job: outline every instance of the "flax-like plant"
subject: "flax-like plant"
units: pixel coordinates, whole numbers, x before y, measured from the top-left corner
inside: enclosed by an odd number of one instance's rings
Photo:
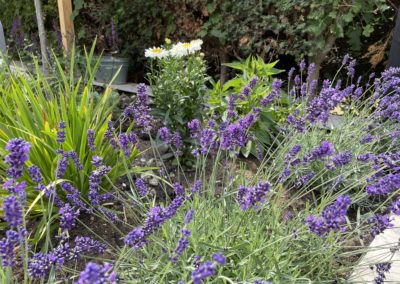
[[[49,77],[43,75],[37,63],[35,70],[25,71],[19,70],[13,71],[9,70],[1,75],[3,79],[0,85],[0,152],[1,158],[8,154],[5,148],[6,143],[13,138],[21,138],[31,144],[28,167],[34,164],[39,167],[44,180],[45,185],[54,182],[58,184],[63,181],[68,181],[79,190],[82,198],[86,200],[89,189],[89,177],[94,168],[91,162],[94,155],[101,157],[105,165],[112,167],[107,176],[109,181],[103,181],[102,186],[105,191],[109,190],[111,186],[110,181],[115,182],[120,176],[132,173],[139,169],[129,166],[138,153],[135,147],[129,157],[125,157],[121,151],[112,147],[104,138],[113,110],[116,105],[116,101],[110,88],[106,88],[101,96],[95,96],[93,81],[98,65],[98,61],[93,60],[94,46],[89,52],[85,52],[85,68],[82,72],[78,72],[73,52],[71,56],[70,66],[65,67],[55,55],[54,60],[53,72]],[[24,180],[28,181],[27,197],[28,209],[26,213],[30,217],[35,217],[45,214],[51,214],[48,210],[56,207],[47,205],[47,199],[43,197],[44,192],[34,189],[35,185],[26,171]],[[61,157],[59,149],[65,152],[75,151],[84,169],[78,170],[71,159],[62,180],[57,180],[56,171],[58,162]],[[93,130],[95,151],[88,146],[88,129]],[[43,235],[43,228],[47,226],[45,217],[38,227],[37,239]],[[57,137],[59,131],[65,132],[65,142],[59,143]],[[0,165],[0,176],[5,180],[5,165],[2,161]],[[58,129],[59,122],[65,122],[65,129]],[[0,194],[5,197],[8,193],[5,189],[1,189]],[[116,139],[119,133],[114,133]]]

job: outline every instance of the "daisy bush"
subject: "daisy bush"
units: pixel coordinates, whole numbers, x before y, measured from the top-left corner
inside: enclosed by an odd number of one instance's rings
[[[10,139],[5,145],[3,190],[7,191],[3,203],[3,215],[6,225],[0,244],[0,254],[3,280],[48,282],[97,283],[335,283],[346,282],[373,238],[393,226],[391,215],[400,213],[399,191],[400,187],[399,110],[399,86],[400,69],[391,68],[376,78],[354,79],[355,61],[346,58],[334,79],[324,81],[320,88],[308,75],[314,66],[301,62],[297,75],[294,69],[286,82],[294,109],[279,126],[281,136],[274,147],[265,148],[260,161],[249,161],[240,156],[240,149],[255,138],[251,127],[258,121],[263,105],[281,97],[276,86],[260,100],[260,107],[254,106],[245,113],[239,111],[235,103],[227,110],[232,114],[221,118],[217,125],[215,117],[192,117],[178,130],[171,125],[161,126],[157,131],[160,138],[172,150],[177,160],[182,159],[184,131],[191,141],[189,154],[195,162],[195,170],[189,174],[176,165],[173,174],[166,171],[165,161],[157,151],[157,141],[151,141],[159,172],[160,196],[154,195],[142,179],[130,176],[131,190],[122,190],[111,179],[112,193],[100,191],[101,180],[109,177],[110,167],[101,156],[92,156],[90,163],[94,169],[88,179],[90,185],[86,204],[82,204],[82,197],[60,178],[59,182],[67,195],[65,200],[53,187],[44,185],[38,168],[30,166],[33,144],[22,137]],[[46,216],[60,226],[56,236],[48,234],[43,244],[31,245],[31,229],[25,213],[29,210],[26,187],[33,182],[49,204],[60,208],[56,217]],[[140,84],[137,101],[124,111],[124,115],[133,117],[144,132],[150,132],[152,118],[146,86]],[[189,51],[190,44],[177,44],[163,50],[149,50],[158,61],[188,60],[199,51]],[[106,135],[109,145],[119,146],[120,154],[130,155],[134,138],[129,131],[114,138],[111,124]],[[115,242],[109,243],[98,229],[86,225],[84,217],[97,217],[113,230]],[[376,284],[383,280],[391,265],[390,261],[383,263],[369,263],[376,271]],[[57,173],[63,172],[66,159],[80,167],[74,154],[60,150]],[[60,120],[56,139],[62,146],[67,136],[64,123]],[[92,138],[93,132],[88,132],[89,149],[97,147]],[[382,253],[393,253],[400,248],[396,245],[391,248],[382,248]],[[110,203],[114,204],[113,211],[103,208]],[[332,116],[333,112],[343,114],[340,118]],[[86,230],[75,230],[80,223]]]
[[[154,47],[146,50],[145,54],[150,60],[150,72],[148,76],[153,96],[154,107],[153,112],[155,117],[159,118],[168,129],[180,136],[183,143],[179,152],[181,156],[181,162],[188,165],[192,164],[191,153],[191,139],[187,127],[187,123],[194,119],[204,120],[205,116],[205,111],[206,95],[208,90],[206,85],[209,80],[206,63],[201,52],[202,40],[193,40],[190,42],[172,44],[167,40],[165,47]]]

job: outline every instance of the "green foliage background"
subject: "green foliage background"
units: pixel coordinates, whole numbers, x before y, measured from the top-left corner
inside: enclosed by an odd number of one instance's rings
[[[339,44],[354,56],[359,52],[365,53],[367,49],[366,38],[373,36],[375,42],[387,36],[390,31],[395,13],[393,6],[398,6],[400,3],[386,0],[312,0],[308,1],[298,0],[244,0],[240,1],[220,0],[167,0],[163,1],[149,0],[73,0],[76,35],[78,44],[90,45],[97,35],[99,49],[103,49],[111,30],[111,21],[115,23],[119,36],[123,42],[122,51],[136,63],[142,63],[144,48],[161,43],[165,37],[182,40],[200,37],[205,40],[206,55],[213,57],[220,56],[222,52],[232,57],[246,57],[253,52],[265,57],[280,54],[288,54],[297,57],[314,56],[326,48],[328,37],[332,36],[336,39],[345,39]],[[26,33],[36,32],[36,24],[33,1],[12,1],[0,0],[1,11],[0,17],[8,33],[17,14],[21,19]],[[53,21],[57,18],[57,0],[42,0],[46,26],[49,31],[55,30]],[[49,36],[51,40],[55,47],[55,36]]]

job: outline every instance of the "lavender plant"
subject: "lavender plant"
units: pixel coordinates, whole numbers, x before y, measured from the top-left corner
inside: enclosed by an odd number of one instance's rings
[[[5,173],[9,176],[3,185],[9,196],[3,206],[5,219],[11,228],[0,242],[0,256],[9,276],[13,276],[10,268],[23,261],[25,275],[15,279],[31,280],[48,279],[53,282],[59,279],[81,283],[170,283],[204,283],[208,282],[253,283],[346,282],[359,256],[368,250],[367,241],[392,226],[390,215],[399,213],[398,179],[400,162],[397,138],[398,118],[398,103],[397,85],[400,70],[391,69],[369,86],[364,86],[367,92],[355,91],[362,86],[349,87],[326,81],[315,97],[311,99],[308,92],[316,87],[296,76],[292,100],[298,100],[295,112],[288,117],[281,131],[287,135],[277,147],[268,149],[269,153],[259,164],[258,170],[249,174],[246,163],[240,163],[237,153],[252,138],[249,131],[261,114],[257,108],[241,116],[235,106],[228,109],[233,115],[223,119],[219,125],[212,119],[206,122],[194,119],[189,122],[186,130],[194,144],[192,154],[196,159],[196,170],[190,178],[177,166],[180,180],[171,175],[160,179],[160,186],[165,192],[174,191],[164,199],[151,198],[144,180],[135,180],[137,192],[144,197],[137,199],[133,193],[121,192],[116,187],[115,194],[100,191],[100,181],[110,175],[109,166],[102,157],[93,155],[90,162],[93,170],[87,178],[89,183],[88,202],[83,205],[73,186],[62,179],[58,180],[68,201],[59,196],[60,190],[57,183],[43,184],[44,177],[35,166],[29,165],[33,148],[31,144],[21,139],[13,140],[8,143]],[[50,201],[50,205],[62,208],[58,213],[61,227],[57,245],[43,246],[40,252],[28,246],[24,199],[31,179]],[[67,237],[80,220],[78,214],[98,214],[115,230],[115,238],[123,242],[109,247],[101,241],[79,236],[72,241]],[[84,165],[74,153],[64,148],[68,138],[68,124],[60,123],[54,137],[57,147],[58,159],[55,176],[63,177],[66,162],[78,168]],[[114,126],[111,122],[105,131],[106,143],[120,151],[120,155],[131,155],[134,138],[128,132],[113,136]],[[179,136],[173,129],[163,127],[158,130],[159,136],[176,150],[183,146]],[[71,268],[70,263],[85,254],[102,256],[107,250],[113,258],[89,259],[81,271]],[[114,218],[102,203],[116,197],[123,211]],[[146,127],[149,110],[147,106],[137,109],[127,109],[134,119],[144,117],[142,125]],[[377,281],[382,281],[390,267],[390,262],[376,265]],[[342,108],[343,122],[332,124],[332,110]],[[88,131],[88,149],[97,149],[102,146],[93,142],[93,133]],[[352,84],[354,62],[343,64]],[[336,187],[331,183],[343,176],[344,180]],[[369,99],[360,100],[374,87]],[[374,206],[365,207],[365,201],[371,202]],[[52,239],[49,235],[45,240],[51,244]],[[303,62],[300,66],[304,72],[306,66]],[[24,251],[21,256],[14,253]]]
[[[376,78],[372,84],[375,75],[370,76],[365,86],[360,85],[361,78],[355,80],[354,75],[355,60],[349,60],[347,56],[343,61],[342,68],[348,77],[349,85],[343,85],[344,80],[331,81],[325,80],[322,87],[317,96],[309,100],[309,104],[301,104],[293,113],[289,115],[283,127],[286,137],[277,150],[274,166],[282,171],[277,180],[289,188],[308,188],[310,192],[339,192],[344,188],[363,192],[365,196],[357,201],[368,207],[372,205],[371,196],[393,192],[394,189],[381,192],[378,184],[370,184],[375,177],[383,174],[385,168],[392,169],[394,161],[397,161],[397,153],[399,149],[397,115],[394,109],[397,105],[396,99],[397,95],[391,89],[398,75],[398,70],[390,69],[382,74],[382,78]],[[302,84],[300,76],[296,76],[290,92],[299,97],[309,98],[312,94],[308,91],[315,83],[305,80]],[[388,100],[394,105],[393,109],[386,104]],[[339,111],[343,116],[332,115]],[[383,103],[377,100],[383,97]]]
[[[352,107],[364,93],[356,92],[357,97],[352,97],[348,87],[331,87],[326,82],[319,96],[309,101],[299,101],[299,108],[288,120],[287,136],[277,149],[271,149],[270,154],[262,163],[259,171],[251,178],[245,177],[244,167],[237,168],[236,155],[229,155],[230,150],[237,153],[237,148],[249,138],[245,131],[239,131],[236,127],[257,119],[256,113],[227,122],[218,128],[212,120],[204,128],[199,121],[193,120],[188,125],[192,137],[198,144],[194,152],[198,159],[196,177],[201,187],[193,195],[189,189],[184,202],[178,201],[179,208],[173,217],[163,218],[168,210],[157,207],[156,229],[149,235],[143,234],[142,228],[133,235],[141,245],[127,248],[121,256],[119,274],[123,279],[155,282],[174,281],[200,283],[207,280],[237,282],[259,282],[346,281],[354,266],[353,256],[362,254],[368,249],[364,241],[381,233],[392,226],[389,214],[397,212],[397,200],[391,205],[398,191],[396,175],[399,167],[398,144],[395,138],[371,140],[367,133],[387,136],[388,129],[395,130],[397,125],[389,121],[397,119],[396,111],[384,102],[371,102],[379,105],[379,113],[388,114],[384,119],[361,108],[356,110]],[[297,85],[294,98],[308,100],[307,91],[311,86],[305,82]],[[331,112],[339,106],[343,108],[343,123],[331,124]],[[382,197],[373,207],[366,207],[364,202],[372,193]],[[212,254],[220,252],[224,254],[219,266],[209,260]],[[392,70],[383,75],[382,81],[375,83],[375,89],[387,84],[386,75],[397,76]],[[166,142],[171,136],[167,129],[160,129],[160,134]],[[343,182],[336,187],[331,183],[344,175]],[[354,99],[346,108],[343,100],[349,96]],[[190,222],[185,221],[190,211],[196,212]],[[294,179],[292,183],[282,177],[283,172]],[[396,105],[397,99],[392,97],[384,100]],[[354,63],[346,68],[351,78]],[[206,173],[207,163],[211,163],[212,173]],[[144,226],[153,215],[148,215]],[[379,269],[378,277],[382,278],[382,274]],[[330,96],[324,97],[327,92],[331,92]],[[372,161],[366,166],[365,161]]]

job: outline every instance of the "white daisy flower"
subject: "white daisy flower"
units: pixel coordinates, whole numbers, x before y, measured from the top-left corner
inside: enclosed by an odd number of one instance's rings
[[[149,48],[145,50],[145,57],[154,58],[162,58],[168,56],[168,51],[162,48],[158,47],[152,47],[154,48]]]
[[[172,56],[177,57],[182,57],[187,55],[192,54],[201,49],[201,44],[202,42],[197,41],[194,41],[190,42],[183,42],[185,43],[179,42],[172,47],[171,51],[170,51]]]
[[[193,47],[192,49],[195,51],[199,51],[201,50],[201,46],[203,43],[204,42],[200,39],[194,39],[196,40],[192,40],[190,43]]]
[[[173,57],[177,57],[179,58],[185,56],[189,54],[189,50],[183,46],[184,44],[185,43],[178,42],[177,44],[173,45],[170,51],[170,53]]]

